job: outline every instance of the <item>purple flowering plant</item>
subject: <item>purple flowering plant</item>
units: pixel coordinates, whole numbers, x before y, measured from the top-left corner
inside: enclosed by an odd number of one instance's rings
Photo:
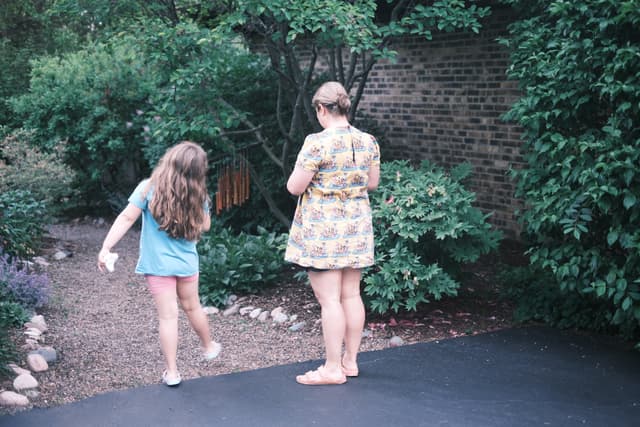
[[[18,303],[26,308],[39,308],[43,306],[48,302],[51,290],[50,281],[46,274],[41,274],[29,271],[27,267],[20,265],[17,259],[11,257],[7,254],[2,253],[0,247],[0,299],[7,301],[12,301]]]

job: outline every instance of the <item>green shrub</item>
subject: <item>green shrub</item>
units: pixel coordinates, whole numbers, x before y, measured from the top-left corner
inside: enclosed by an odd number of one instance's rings
[[[64,144],[60,143],[48,154],[31,145],[31,132],[20,130],[5,137],[0,143],[0,192],[6,192],[12,190],[28,190],[33,198],[38,201],[44,202],[47,212],[52,216],[58,216],[75,202],[74,198],[75,194],[72,188],[74,180],[74,174],[72,170],[63,164],[62,155]]]
[[[130,36],[122,36],[105,43],[88,43],[84,49],[58,57],[42,57],[33,61],[29,92],[11,100],[12,107],[27,129],[33,130],[33,142],[44,150],[51,150],[65,140],[64,160],[77,174],[76,184],[87,201],[102,202],[105,197],[105,190],[116,192],[135,186],[145,165],[140,146],[142,126],[136,111],[142,109],[155,86],[155,70],[147,68],[137,40]]]
[[[24,259],[34,256],[41,245],[47,216],[44,202],[34,199],[30,192],[26,190],[12,190],[0,193],[0,253],[4,252]]]
[[[230,294],[235,293],[254,293],[275,282],[281,272],[284,265],[284,246],[286,242],[286,236],[268,232],[259,226],[257,236],[244,233],[237,235],[225,228],[216,228],[205,235],[199,243],[198,248],[200,255],[200,293],[202,302],[220,306],[224,304]]]
[[[510,36],[504,42],[511,50],[510,77],[519,81],[524,94],[505,117],[523,126],[525,168],[513,172],[517,182],[517,196],[524,200],[525,208],[520,214],[530,246],[529,253],[534,268],[549,272],[561,296],[568,293],[589,294],[616,308],[610,322],[616,325],[635,324],[640,329],[640,232],[638,225],[640,218],[640,151],[638,147],[640,132],[640,49],[636,31],[640,24],[640,8],[637,1],[587,0],[579,2],[559,1],[509,1],[522,9],[524,17],[510,26]]]
[[[487,216],[471,205],[476,196],[464,188],[461,182],[471,171],[468,165],[462,165],[452,170],[450,175],[425,161],[416,170],[405,161],[382,162],[380,186],[377,191],[371,193],[371,198],[376,248],[376,264],[365,273],[364,281],[366,285],[364,291],[368,304],[373,311],[383,313],[388,311],[415,310],[419,304],[428,302],[432,298],[437,300],[446,295],[456,295],[459,285],[457,280],[461,264],[477,260],[479,256],[497,248],[501,234],[486,222]]]
[[[518,322],[539,321],[560,328],[573,328],[603,332],[612,332],[611,318],[615,310],[611,304],[607,304],[602,300],[597,298],[592,294],[581,294],[567,290],[560,290],[555,282],[553,275],[549,272],[528,267],[514,267],[503,270],[498,277],[502,291],[506,297],[515,303],[514,314],[514,320]]]
[[[29,313],[22,305],[16,302],[8,301],[2,301],[0,304],[0,327],[4,329],[19,327],[29,320]]]

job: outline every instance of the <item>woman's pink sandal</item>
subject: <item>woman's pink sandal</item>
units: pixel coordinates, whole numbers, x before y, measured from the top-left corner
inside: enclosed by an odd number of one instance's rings
[[[359,373],[358,367],[354,368],[348,368],[343,365],[341,366],[343,374],[347,377],[358,377]]]
[[[346,376],[343,374],[337,377],[332,377],[326,374],[326,369],[321,365],[318,369],[311,371],[306,372],[304,375],[299,375],[296,377],[296,381],[301,384],[306,385],[335,385],[344,384],[347,380]]]

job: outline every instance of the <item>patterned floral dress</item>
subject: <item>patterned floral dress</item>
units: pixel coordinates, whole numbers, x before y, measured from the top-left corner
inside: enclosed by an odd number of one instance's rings
[[[367,189],[369,168],[381,161],[378,143],[374,137],[353,127],[325,129],[321,132],[307,136],[296,162],[296,166],[315,173],[308,187],[299,199],[292,224],[284,260],[303,266],[319,269],[361,268],[373,265],[374,259],[374,244],[371,212]]]

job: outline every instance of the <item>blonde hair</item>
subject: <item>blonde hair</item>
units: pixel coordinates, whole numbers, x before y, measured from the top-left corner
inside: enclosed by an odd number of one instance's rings
[[[351,105],[350,99],[344,87],[339,82],[332,81],[322,84],[315,93],[312,99],[312,103],[316,109],[319,105],[323,105],[329,111],[333,114],[345,116],[348,115]]]
[[[192,241],[198,240],[201,235],[206,213],[204,209],[205,205],[209,200],[206,184],[207,168],[207,154],[198,144],[188,141],[184,141],[172,147],[165,153],[152,173],[147,191],[153,187],[153,192],[149,206],[150,212],[159,224],[159,228],[174,238],[182,238]]]

